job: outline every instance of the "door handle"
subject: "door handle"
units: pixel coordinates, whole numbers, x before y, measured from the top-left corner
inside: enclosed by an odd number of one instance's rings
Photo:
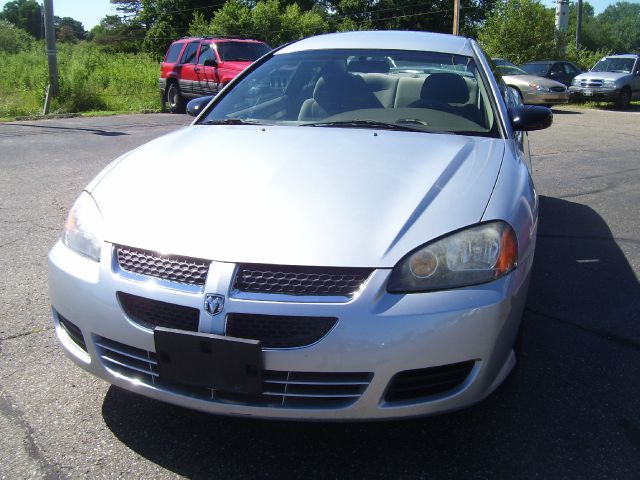
[[[196,72],[196,73],[200,71],[200,69],[196,67],[194,68],[194,72]]]

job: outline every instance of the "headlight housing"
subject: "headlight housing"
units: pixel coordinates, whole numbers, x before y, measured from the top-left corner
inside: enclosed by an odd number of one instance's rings
[[[550,88],[545,87],[537,84],[535,83],[531,83],[530,82],[529,87],[537,91],[544,92],[549,92],[551,91]]]
[[[447,235],[423,246],[406,255],[394,268],[388,281],[387,290],[391,293],[410,293],[449,289],[486,283],[497,279],[509,273],[517,266],[518,250],[517,239],[514,231],[506,222],[495,221],[467,228]]]
[[[571,85],[574,86],[579,86],[581,81],[581,80],[576,77],[575,76],[572,80]]]
[[[103,219],[97,205],[89,193],[83,191],[75,202],[68,215],[62,236],[62,240],[65,245],[76,252],[95,261],[99,261],[103,238]]]
[[[603,86],[609,88],[616,88],[616,81],[611,79],[607,79],[605,80],[604,81]]]

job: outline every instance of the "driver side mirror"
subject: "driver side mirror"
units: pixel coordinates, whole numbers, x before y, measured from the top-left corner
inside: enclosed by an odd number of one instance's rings
[[[186,109],[187,114],[194,117],[198,116],[202,111],[215,96],[212,95],[196,98],[188,102]]]
[[[203,65],[205,66],[212,67],[216,67],[218,66],[217,61],[213,58],[208,58],[204,60]]]
[[[521,106],[511,107],[508,110],[511,120],[513,129],[517,131],[531,131],[545,129],[552,125],[553,121],[553,113],[549,108],[540,106],[526,105]]]

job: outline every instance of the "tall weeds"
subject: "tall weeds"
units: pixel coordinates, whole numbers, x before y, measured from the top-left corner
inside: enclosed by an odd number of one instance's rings
[[[97,110],[138,112],[148,110],[158,110],[160,106],[160,96],[156,86],[159,73],[159,63],[146,54],[109,53],[88,42],[82,42],[78,44],[58,44],[58,62],[60,94],[52,103],[52,111],[61,113],[80,112]],[[30,48],[11,54],[4,53],[1,60],[3,65],[0,69],[0,117],[40,114],[44,101],[45,87],[48,82],[48,70],[44,44],[40,42],[34,42]]]

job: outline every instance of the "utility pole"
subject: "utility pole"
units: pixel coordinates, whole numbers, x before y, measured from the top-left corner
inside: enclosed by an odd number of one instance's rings
[[[459,17],[460,9],[460,0],[454,0],[453,24],[453,32],[452,30],[453,35],[458,35],[460,34],[459,30],[460,16]]]
[[[582,0],[577,0],[577,13],[576,36],[576,49],[580,49],[580,40],[582,24],[582,12],[583,4]]]
[[[555,25],[556,33],[556,41],[560,55],[564,57],[566,48],[565,42],[564,35],[568,27],[568,0],[557,0],[556,13]]]
[[[56,43],[54,23],[53,0],[43,0],[45,33],[46,41],[46,52],[48,60],[49,72],[49,82],[45,99],[44,114],[48,113],[49,107],[51,102],[51,98],[58,95],[58,77],[57,60]]]

